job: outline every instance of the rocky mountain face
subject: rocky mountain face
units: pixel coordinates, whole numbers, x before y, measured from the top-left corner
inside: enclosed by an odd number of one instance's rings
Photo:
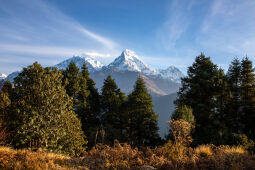
[[[89,56],[74,56],[54,66],[59,69],[63,69],[67,68],[70,63],[74,62],[80,69],[85,61],[92,78],[96,83],[96,87],[101,91],[101,87],[103,86],[104,79],[110,74],[116,82],[120,89],[128,95],[133,89],[134,84],[138,77],[142,77],[145,82],[146,86],[152,97],[155,110],[159,115],[159,120],[160,134],[162,138],[168,131],[168,123],[165,121],[169,120],[174,108],[173,102],[177,96],[176,92],[177,92],[180,86],[180,79],[184,76],[180,70],[174,66],[170,66],[166,69],[155,69],[149,66],[142,61],[138,55],[133,51],[127,49],[122,52],[120,56],[116,58],[113,62],[106,66],[105,66],[98,61],[93,58]],[[13,81],[15,77],[19,74],[19,70],[7,76],[5,80]]]

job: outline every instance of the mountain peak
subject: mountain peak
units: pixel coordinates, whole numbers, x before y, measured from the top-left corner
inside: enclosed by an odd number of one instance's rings
[[[5,79],[7,76],[4,74],[0,73],[0,80]]]
[[[176,67],[174,66],[169,66],[168,68],[164,69],[160,69],[158,70],[161,77],[165,79],[168,79],[173,81],[178,82],[180,83],[181,81],[181,77],[184,77],[183,73]]]
[[[73,56],[73,57],[66,60],[54,66],[60,69],[66,69],[71,62],[74,62],[75,63],[77,67],[81,69],[81,68],[84,62],[87,66],[89,71],[91,72],[99,70],[103,67],[103,64],[102,64],[98,61],[94,59],[94,58],[87,55],[83,56]]]
[[[126,59],[130,59],[135,58],[139,59],[139,58],[134,51],[127,49],[126,49],[121,53],[121,57],[124,57]]]
[[[109,69],[115,69],[123,71],[132,71],[146,73],[151,73],[155,72],[155,70],[151,68],[147,65],[143,63],[139,57],[138,57],[134,51],[127,49],[125,49],[118,58],[117,58],[111,63],[108,66]]]

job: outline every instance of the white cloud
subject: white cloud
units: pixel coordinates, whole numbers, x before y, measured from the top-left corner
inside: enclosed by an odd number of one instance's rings
[[[203,46],[208,49],[211,49],[220,53],[228,53],[234,55],[255,55],[255,48],[251,45],[255,43],[255,1],[251,0],[215,0],[212,4],[208,14],[202,24],[200,33],[197,37],[197,41]]]
[[[88,36],[103,44],[111,49],[114,49],[112,48],[116,47],[116,43],[111,40],[109,40],[109,39],[94,33],[89,31],[83,27],[82,26],[78,26],[80,27],[77,27],[77,31],[78,30],[84,34],[86,36]]]
[[[15,0],[11,3],[5,0],[1,4],[0,11],[2,11],[5,15],[0,16],[1,25],[0,26],[0,44],[9,44],[13,43],[15,45],[19,43],[28,45],[49,46],[66,46],[70,48],[76,47],[77,48],[82,48],[84,52],[84,50],[93,50],[95,47],[99,50],[104,50],[108,49],[109,52],[114,51],[118,45],[112,40],[106,37],[92,31],[82,25],[76,20],[64,14],[60,11],[51,5],[42,0],[30,1],[21,1]]]
[[[185,0],[181,1],[177,0],[173,0],[169,7],[167,11],[168,11],[167,14],[168,16],[165,22],[160,27],[157,34],[158,38],[165,49],[170,50],[174,50],[177,42],[185,32],[187,30],[190,23],[191,22],[190,13],[192,9],[195,4],[195,0]]]

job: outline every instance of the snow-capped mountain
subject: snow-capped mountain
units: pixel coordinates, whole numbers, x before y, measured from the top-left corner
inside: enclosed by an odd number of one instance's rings
[[[87,55],[81,56],[74,56],[54,66],[58,68],[59,69],[66,69],[71,62],[73,62],[76,64],[78,68],[81,68],[84,62],[85,62],[87,66],[90,73],[97,72],[103,72],[114,71],[112,72],[121,71],[125,71],[141,73],[147,76],[152,76],[160,78],[166,80],[178,83],[180,83],[181,77],[185,76],[181,72],[177,67],[171,66],[166,69],[156,69],[152,68],[146,64],[141,60],[139,56],[137,56],[135,52],[127,49],[122,52],[120,56],[118,57],[111,63],[107,66],[105,66],[101,63],[93,58]],[[13,81],[13,80],[19,73],[19,71],[12,73],[6,77],[2,73],[2,76],[0,73],[0,80],[3,79]]]
[[[54,66],[55,67],[57,67],[59,69],[66,69],[71,62],[74,62],[78,68],[81,68],[84,62],[85,62],[87,67],[88,67],[89,72],[92,72],[100,70],[104,65],[98,61],[89,56],[79,57],[81,56],[73,56],[73,57],[62,62]]]
[[[123,71],[132,71],[139,72],[143,73],[147,75],[156,75],[157,73],[158,72],[154,69],[143,63],[139,57],[134,53],[136,52],[127,49],[125,50],[124,50],[118,58],[117,58],[111,63],[106,67],[109,69],[111,69]]]
[[[167,79],[175,82],[179,82],[181,81],[181,77],[184,77],[183,73],[177,68],[173,66],[170,66],[166,69],[160,69],[158,70],[159,74],[163,79]]]
[[[0,73],[0,80],[2,80],[6,78],[7,76],[4,74]]]
[[[184,76],[181,71],[177,68],[173,66],[171,66],[166,69],[155,69],[148,66],[147,64],[143,63],[139,57],[140,56],[137,56],[135,52],[127,49],[123,51],[122,54],[106,67],[106,68],[116,70],[127,71],[131,71],[138,72],[142,73],[146,75],[151,75],[158,76],[164,79],[170,80],[171,81],[180,82],[182,76],[183,77]]]

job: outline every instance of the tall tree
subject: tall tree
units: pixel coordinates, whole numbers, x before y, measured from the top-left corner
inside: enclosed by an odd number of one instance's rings
[[[241,101],[240,97],[241,89],[241,64],[239,60],[240,59],[235,58],[231,63],[228,70],[227,75],[227,79],[229,92],[229,96],[226,102],[227,102],[227,112],[228,126],[232,134],[233,133],[241,133],[242,131],[243,126],[241,120]]]
[[[111,143],[116,139],[117,139],[122,142],[123,141],[124,141],[125,136],[124,131],[125,133],[125,128],[124,124],[126,119],[125,120],[125,115],[121,110],[121,109],[123,105],[126,100],[126,97],[124,93],[120,90],[115,82],[111,77],[112,76],[108,76],[105,80],[102,89],[101,99],[102,113],[102,122],[106,132],[106,136],[107,140]]]
[[[158,131],[158,127],[157,123],[158,115],[154,112],[153,107],[151,95],[149,94],[144,82],[142,78],[140,77],[139,77],[136,82],[134,86],[134,89],[131,94],[128,95],[128,102],[127,106],[128,114],[128,131],[129,141],[133,146],[156,145],[159,139]]]
[[[255,126],[254,122],[255,118],[255,80],[254,69],[252,65],[252,63],[247,57],[243,59],[241,63],[242,68],[241,69],[241,94],[242,112],[242,121],[245,126],[244,128],[244,132],[248,135],[247,136],[253,139],[255,139]]]
[[[1,124],[7,126],[7,124],[6,123],[11,120],[7,120],[7,114],[10,114],[10,110],[9,106],[11,105],[11,97],[10,99],[12,92],[12,85],[10,81],[9,80],[4,83],[2,89],[1,87],[0,96],[0,121],[3,123]]]
[[[27,147],[36,148],[44,148],[50,151],[61,153],[66,153],[72,155],[79,154],[86,142],[84,139],[84,134],[81,128],[81,123],[73,111],[72,100],[67,94],[62,84],[62,74],[55,68],[43,68],[39,63],[34,63],[34,64],[24,69],[14,81],[14,92],[15,98],[13,102],[13,111],[16,119],[12,121],[16,128],[13,134],[13,142],[16,147],[21,148]]]
[[[63,78],[63,82],[65,86],[66,91],[69,96],[75,98],[80,90],[80,80],[79,75],[80,71],[79,69],[74,62],[71,62],[68,66],[63,72],[64,77]]]
[[[88,147],[92,147],[95,143],[97,139],[96,138],[96,134],[100,128],[100,106],[99,95],[97,89],[95,88],[95,84],[93,80],[90,78],[88,70],[85,63],[83,63],[82,69],[80,75],[80,90],[78,93],[78,100],[79,102],[77,112],[82,124],[82,128],[86,135],[88,140]]]
[[[187,77],[182,78],[182,85],[178,93],[178,97],[175,103],[178,106],[186,105],[192,108],[194,116],[196,121],[194,137],[194,141],[196,144],[205,143],[214,143],[216,139],[217,141],[218,131],[215,127],[220,123],[218,119],[215,115],[217,111],[216,110],[218,105],[217,100],[217,96],[219,92],[218,82],[219,80],[219,71],[216,65],[212,63],[210,57],[206,57],[202,52],[201,55],[197,56],[194,63],[188,68]]]

